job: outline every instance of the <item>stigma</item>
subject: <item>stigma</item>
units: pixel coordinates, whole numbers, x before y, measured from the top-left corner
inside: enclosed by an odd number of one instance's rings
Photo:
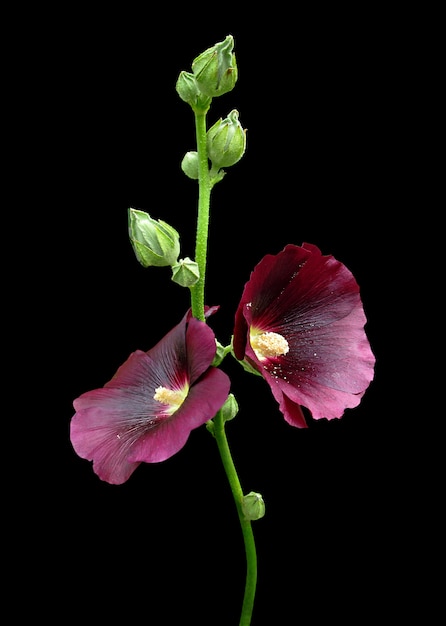
[[[180,407],[184,400],[187,394],[187,390],[172,390],[162,386],[156,388],[153,398],[157,401],[170,407],[169,413],[173,413],[175,411]]]
[[[289,349],[289,345],[286,339],[278,333],[272,332],[266,332],[259,334],[251,334],[250,341],[252,347],[258,359],[263,360],[267,358],[282,356],[288,353]]]

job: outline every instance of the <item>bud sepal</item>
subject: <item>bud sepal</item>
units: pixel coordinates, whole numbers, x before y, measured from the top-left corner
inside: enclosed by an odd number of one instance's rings
[[[245,360],[239,360],[235,355],[233,347],[233,336],[231,336],[230,351],[230,352],[233,357],[243,368],[246,372],[254,375],[262,377],[262,374],[252,366]]]
[[[190,259],[189,257],[186,257],[180,260],[172,266],[172,281],[184,287],[190,287],[196,284],[200,278],[200,274],[198,264]]]
[[[212,363],[212,366],[217,367],[219,366],[226,356],[230,353],[232,349],[232,345],[230,344],[227,346],[223,346],[216,338],[216,353],[214,359]]]

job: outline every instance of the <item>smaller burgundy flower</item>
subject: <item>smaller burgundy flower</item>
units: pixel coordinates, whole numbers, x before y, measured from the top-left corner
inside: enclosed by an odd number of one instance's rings
[[[349,270],[332,256],[323,256],[316,246],[305,243],[301,246],[287,245],[278,255],[266,255],[254,269],[246,285],[236,313],[233,340],[234,353],[237,359],[246,362],[263,376],[268,383],[286,421],[297,427],[308,427],[301,406],[307,407],[314,418],[340,418],[346,409],[357,406],[373,378],[375,360],[364,329],[366,319],[357,282]]]
[[[76,414],[72,417],[70,436],[74,449],[79,456],[93,462],[93,469],[102,480],[114,484],[122,484],[128,479],[141,462],[152,463],[163,461],[178,452],[185,444],[192,430],[212,419],[227,399],[230,387],[229,377],[222,371],[211,366],[216,352],[216,343],[213,331],[207,324],[194,318],[188,312],[179,324],[175,327],[148,352],[136,350],[117,371],[113,378],[101,388],[84,393],[73,402]],[[212,307],[206,314],[212,314],[218,307]]]

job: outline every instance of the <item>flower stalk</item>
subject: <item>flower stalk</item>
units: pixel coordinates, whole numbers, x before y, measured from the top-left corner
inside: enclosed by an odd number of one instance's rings
[[[194,112],[198,161],[198,208],[196,232],[195,260],[198,266],[199,278],[197,282],[190,287],[192,315],[201,321],[205,321],[205,287],[210,209],[210,198],[213,185],[210,174],[207,138],[206,117],[208,106],[202,108],[196,105],[192,107]],[[244,541],[247,566],[244,597],[241,612],[239,626],[250,626],[252,616],[257,580],[257,559],[255,542],[251,522],[245,515],[243,508],[243,502],[244,496],[228,443],[225,431],[225,421],[222,410],[219,410],[212,421],[211,431],[215,438],[236,506]]]
[[[198,265],[199,275],[198,281],[190,288],[191,294],[192,315],[201,321],[205,321],[204,306],[205,278],[206,274],[207,247],[209,223],[210,199],[211,190],[206,141],[206,109],[194,109],[195,122],[198,159],[198,172],[199,176],[198,181],[199,188],[198,195],[198,210],[196,234],[195,260]]]
[[[255,542],[251,520],[246,517],[243,510],[243,501],[244,497],[242,489],[231,453],[225,431],[225,424],[221,409],[213,420],[214,425],[213,434],[216,440],[222,461],[230,486],[236,506],[244,541],[247,567],[245,585],[245,590],[240,619],[239,626],[250,626],[254,604],[257,580],[257,558]]]

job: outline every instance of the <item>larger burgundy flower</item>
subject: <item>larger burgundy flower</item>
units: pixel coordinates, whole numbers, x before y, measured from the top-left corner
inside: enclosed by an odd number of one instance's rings
[[[174,328],[148,352],[136,350],[117,371],[113,378],[102,388],[84,393],[74,401],[75,414],[71,421],[71,442],[77,454],[81,457],[93,461],[93,469],[101,479],[113,484],[124,484],[141,462],[151,463],[163,461],[179,451],[185,444],[191,431],[214,417],[227,398],[230,386],[229,378],[223,371],[211,366],[216,352],[215,334],[207,324],[192,317],[189,311],[179,324]]]
[[[305,243],[301,246],[287,245],[278,255],[266,255],[254,269],[245,287],[236,313],[233,341],[234,354],[238,360],[247,362],[261,374],[269,384],[286,421],[297,427],[307,427],[301,406],[307,407],[315,419],[341,417],[346,409],[357,406],[373,378],[375,360],[364,329],[366,320],[357,282],[349,270],[332,256],[323,256],[316,246]]]

